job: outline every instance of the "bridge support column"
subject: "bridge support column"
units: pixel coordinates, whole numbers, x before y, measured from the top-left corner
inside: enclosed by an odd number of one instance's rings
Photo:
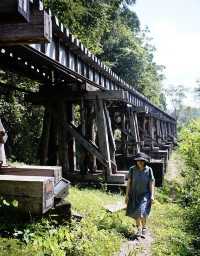
[[[48,159],[49,140],[50,136],[50,130],[52,118],[52,114],[50,109],[46,107],[45,109],[43,121],[43,127],[41,139],[39,149],[40,166],[41,165],[47,165]]]
[[[65,137],[66,135],[68,140],[67,144],[68,150],[69,171],[73,171],[77,169],[76,162],[76,151],[75,138],[73,137],[71,137],[70,133],[69,133],[65,131]],[[65,119],[64,117],[65,122],[72,122],[73,124],[74,118],[74,107],[72,103],[73,102],[66,102],[65,112],[66,114]],[[64,128],[65,130],[65,125]],[[66,134],[67,133],[67,135]]]
[[[98,140],[99,148],[101,153],[104,157],[108,164],[108,166],[105,175],[106,180],[109,177],[107,176],[111,176],[112,172],[111,160],[110,155],[110,151],[108,133],[108,129],[107,125],[106,118],[103,101],[102,99],[97,99],[96,106],[97,122],[98,132]]]
[[[89,103],[85,101],[82,100],[81,103],[81,121],[82,133],[86,138],[88,141],[92,141],[95,145],[96,139],[96,131],[95,112],[95,108],[94,103]],[[86,168],[92,173],[96,172],[97,168],[97,161],[96,156],[88,153],[86,153]]]
[[[138,124],[137,113],[135,112],[131,109],[130,112],[130,130],[132,135],[134,136],[135,140],[135,145],[133,150],[134,154],[140,152],[140,139],[139,128]]]
[[[121,114],[121,128],[122,132],[121,139],[121,150],[124,155],[127,155],[128,153],[128,144],[127,146],[128,136],[123,132],[126,131],[126,109],[123,107]]]

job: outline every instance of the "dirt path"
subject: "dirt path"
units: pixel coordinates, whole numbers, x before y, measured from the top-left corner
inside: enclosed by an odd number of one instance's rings
[[[151,231],[147,231],[146,238],[141,238],[129,240],[129,241],[122,244],[121,250],[118,256],[131,256],[135,255],[140,256],[150,256],[151,254],[151,245],[153,241],[153,238],[150,232]]]
[[[133,255],[142,256],[151,256],[151,246],[154,240],[152,235],[149,230],[145,239],[141,238],[139,239],[131,240],[122,244],[121,250],[118,256],[135,256]],[[168,181],[174,181],[179,180],[180,183],[181,176],[180,173],[184,166],[184,162],[181,160],[176,152],[173,152],[169,161],[168,162],[167,172],[164,178]]]
[[[173,152],[169,161],[168,162],[167,173],[166,171],[165,179],[168,181],[174,181],[179,180],[180,183],[182,179],[182,178],[180,174],[181,172],[184,168],[184,162],[179,156],[176,152]]]

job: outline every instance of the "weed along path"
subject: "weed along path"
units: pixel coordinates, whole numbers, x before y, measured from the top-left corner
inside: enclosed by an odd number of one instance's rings
[[[149,229],[146,239],[141,238],[133,240],[132,238],[136,227],[135,227],[131,218],[125,216],[124,204],[124,195],[118,194],[110,193],[102,189],[71,187],[69,196],[66,198],[72,203],[72,211],[83,217],[78,219],[72,219],[70,223],[65,221],[61,223],[54,219],[45,217],[41,220],[36,220],[31,223],[16,223],[9,216],[5,217],[0,216],[0,256],[10,255],[11,256],[41,256],[45,255],[50,256],[124,256],[161,256],[165,255],[176,256],[186,256],[191,255],[188,249],[191,243],[191,238],[185,231],[184,215],[185,211],[178,202],[179,198],[179,193],[182,180],[180,176],[181,167],[178,155],[174,153],[170,161],[165,183],[164,188],[156,190],[156,198],[148,224]]]
[[[183,177],[181,176],[181,172],[184,167],[184,163],[178,154],[174,152],[171,157],[168,164],[168,169],[165,178],[165,183],[164,187],[160,189],[156,189],[156,199],[152,209],[151,215],[148,222],[148,231],[147,235],[145,239],[140,238],[139,240],[131,240],[123,242],[120,253],[119,252],[118,256],[131,256],[135,255],[140,256],[154,256],[171,255],[175,256],[180,255],[186,256],[190,255],[188,249],[191,242],[191,237],[186,233],[184,223],[184,210],[181,205],[177,202],[180,195],[179,193],[181,185],[183,181]]]

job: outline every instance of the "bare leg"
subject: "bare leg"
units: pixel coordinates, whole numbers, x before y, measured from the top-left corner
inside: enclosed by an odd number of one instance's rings
[[[141,218],[137,218],[136,221],[137,228],[136,237],[141,237],[142,233],[142,219]]]
[[[141,218],[137,218],[136,220],[136,224],[137,228],[142,228],[142,219]]]
[[[142,226],[143,228],[146,227],[146,219],[147,221],[146,217],[143,217],[141,220]]]
[[[146,227],[146,223],[147,219],[148,218],[144,217],[141,219],[142,225],[142,236],[141,237],[145,238],[147,230]]]

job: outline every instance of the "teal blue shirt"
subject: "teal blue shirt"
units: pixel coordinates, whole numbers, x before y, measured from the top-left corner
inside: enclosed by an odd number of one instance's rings
[[[129,172],[129,177],[131,178],[131,182],[132,186],[131,190],[133,190],[136,195],[140,196],[151,193],[150,192],[150,185],[149,187],[150,182],[155,180],[153,173],[152,168],[146,165],[143,171],[140,170],[135,166],[130,167]]]

